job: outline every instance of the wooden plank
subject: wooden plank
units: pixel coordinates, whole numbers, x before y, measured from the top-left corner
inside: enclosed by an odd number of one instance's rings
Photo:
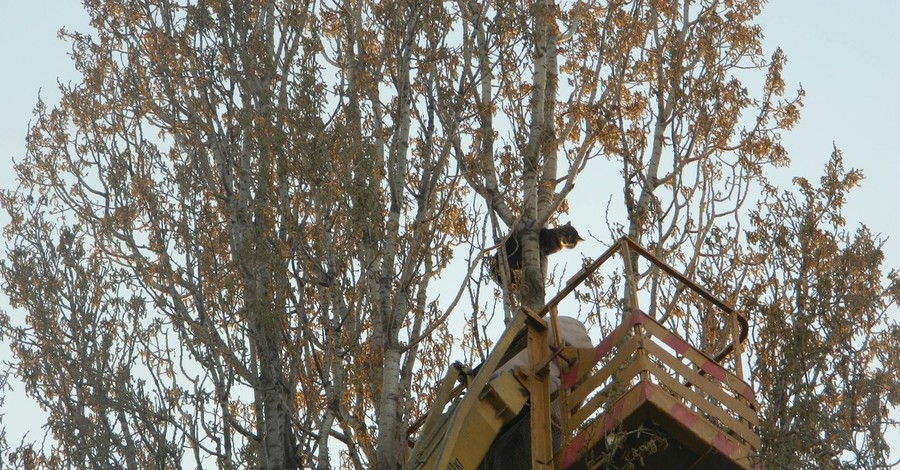
[[[681,338],[668,330],[651,318],[647,317],[644,321],[645,330],[669,346],[679,354],[686,358],[703,370],[704,374],[712,376],[726,385],[738,395],[742,396],[750,405],[754,409],[758,409],[758,404],[751,387],[744,381],[736,375],[723,367],[713,358],[694,348]]]
[[[414,470],[422,469],[425,465],[430,457],[434,454],[441,444],[443,440],[444,432],[448,424],[449,420],[448,416],[452,415],[458,404],[452,404],[446,417],[440,413],[433,426],[433,432],[422,436],[416,444],[414,448],[413,452],[406,463],[405,469]]]
[[[712,448],[735,464],[746,469],[756,468],[756,449],[737,440],[709,421],[698,415],[695,411],[688,408],[679,400],[672,396],[657,385],[649,384],[644,384],[646,388],[643,395],[653,406],[657,413],[664,415],[655,417],[656,421],[663,417],[677,423],[680,428],[698,438],[704,443],[704,449],[696,449],[696,451],[707,451]],[[673,434],[673,438],[681,442],[686,443],[684,435]]]
[[[481,397],[467,413],[454,417],[462,422],[457,440],[449,453],[449,468],[460,470],[475,470],[482,462],[492,443],[505,424],[518,415],[528,401],[528,392],[515,377],[513,371],[506,371],[489,382],[483,389]],[[434,469],[434,458],[427,458],[424,469]]]
[[[435,432],[437,423],[442,420],[442,413],[455,387],[459,371],[456,367],[451,367],[442,381],[430,410],[419,435],[421,440],[429,438],[438,434]],[[411,468],[414,462],[420,460],[427,446],[423,445],[422,446],[416,445],[407,462],[407,468]]]
[[[456,383],[460,375],[460,371],[456,366],[451,366],[441,383],[430,408],[439,411],[429,413],[422,426],[420,435],[426,435],[431,433],[431,429],[434,423],[439,417],[449,401],[451,397],[453,397],[457,387],[461,387],[464,385]]]
[[[757,448],[759,447],[759,441],[752,429],[725,411],[719,406],[697,392],[685,386],[670,376],[655,364],[650,366],[650,371],[659,383],[664,385],[668,388],[670,392],[676,394],[692,406],[710,416],[714,417],[723,423],[722,428],[732,430],[738,433],[744,440]]]
[[[719,407],[703,397],[697,392],[686,387],[678,381],[674,379],[667,374],[655,364],[650,363],[647,368],[653,376],[662,384],[669,388],[673,393],[677,393],[685,400],[708,415],[720,420],[725,424],[725,429],[735,431],[746,442],[755,449],[759,449],[761,444],[758,436],[747,426],[724,411]]]
[[[633,386],[611,404],[607,411],[600,415],[588,425],[580,429],[567,447],[562,448],[556,453],[554,460],[558,469],[565,470],[582,459],[590,457],[588,453],[613,429],[620,425],[625,418],[632,415],[646,400],[641,391],[641,386]]]
[[[742,359],[743,348],[742,341],[740,338],[740,332],[738,329],[738,312],[733,312],[730,332],[734,346],[734,368],[736,376],[742,380],[745,378]]]
[[[586,348],[578,348],[570,346],[566,346],[559,350],[557,363],[561,367],[561,380],[560,391],[564,391],[567,393],[574,387],[567,384],[576,386],[593,373],[594,369],[594,359],[598,351],[594,347]]]
[[[623,259],[625,280],[624,306],[626,311],[633,311],[638,308],[637,287],[637,277],[634,271],[635,267],[632,263],[631,251],[628,244],[623,237],[621,245],[621,255]]]
[[[546,363],[540,370],[532,370],[528,377],[531,407],[530,411],[531,437],[531,448],[532,470],[552,470],[551,464],[553,455],[551,421],[549,375],[549,369]],[[540,319],[531,318],[527,321],[528,335],[528,341],[527,352],[530,364],[542,364],[549,351],[548,331],[547,324]]]
[[[647,370],[647,361],[639,355],[616,375],[615,381],[597,393],[580,408],[571,415],[570,422],[574,428],[578,426],[592,414],[597,411],[602,404],[611,399],[619,399],[612,393],[606,393],[614,386],[622,386],[627,390],[631,381]]]
[[[453,450],[457,444],[459,437],[467,438],[471,436],[460,436],[460,431],[465,417],[473,408],[478,401],[483,389],[498,366],[503,355],[516,338],[519,332],[524,326],[527,315],[524,311],[520,311],[513,319],[504,332],[485,362],[481,366],[475,378],[470,385],[468,392],[463,397],[456,411],[451,418],[438,451],[435,468],[440,469],[448,468]]]
[[[631,337],[619,346],[613,357],[601,368],[594,374],[586,376],[576,388],[570,392],[570,400],[575,403],[583,401],[589,393],[595,389],[617,371],[619,367],[635,353],[637,345],[637,337]]]
[[[587,369],[591,368],[602,360],[632,332],[633,321],[632,323],[633,314],[630,312],[616,328],[608,335],[594,348],[596,353]],[[577,385],[583,373],[576,372],[573,368],[563,374],[561,378],[561,386],[570,389]],[[583,366],[579,366],[577,370],[583,370]]]
[[[642,381],[630,389],[611,405],[607,410],[588,425],[578,431],[569,445],[559,450],[555,455],[556,469],[565,470],[577,464],[589,468],[591,462],[596,460],[599,455],[594,455],[595,450],[610,431],[622,425],[629,426],[629,422],[633,425],[649,417],[660,423],[666,423],[665,428],[671,437],[684,444],[692,443],[689,448],[699,456],[713,449],[737,466],[748,470],[758,468],[756,454],[752,448],[739,442],[699,416],[657,385]]]
[[[757,413],[741,399],[737,399],[732,395],[716,381],[711,380],[708,376],[703,376],[685,364],[653,341],[648,341],[644,344],[649,353],[657,358],[684,378],[695,387],[710,395],[754,426],[759,424]],[[681,383],[681,388],[689,388],[685,384]]]

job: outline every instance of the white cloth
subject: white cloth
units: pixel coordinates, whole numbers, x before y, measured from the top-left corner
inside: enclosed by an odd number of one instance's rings
[[[594,347],[584,324],[575,318],[566,316],[559,316],[558,321],[560,333],[560,337],[564,346],[569,346],[579,348],[590,348]],[[528,352],[526,348],[511,358],[510,360],[498,367],[493,376],[497,376],[505,371],[519,367],[526,369],[529,367]],[[550,393],[556,392],[560,382],[560,370],[555,360],[550,362]],[[548,343],[550,348],[556,348],[556,335],[554,334],[553,325],[548,316],[547,322],[549,326],[548,335]]]

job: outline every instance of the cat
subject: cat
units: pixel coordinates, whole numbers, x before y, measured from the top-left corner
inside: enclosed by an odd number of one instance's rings
[[[570,222],[555,228],[541,228],[539,235],[539,242],[541,258],[545,258],[549,255],[558,252],[564,248],[574,248],[579,241],[584,241],[579,235],[577,231]],[[506,239],[505,246],[508,266],[511,272],[520,270],[522,265],[522,251],[516,232]],[[500,273],[501,267],[500,259],[501,249],[493,255],[492,272],[493,279],[499,284],[501,279]]]

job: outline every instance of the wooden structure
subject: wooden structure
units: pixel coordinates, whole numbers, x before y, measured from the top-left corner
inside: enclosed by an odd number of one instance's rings
[[[506,432],[514,418],[528,412],[530,432],[524,447],[533,469],[577,469],[618,468],[629,462],[634,468],[759,469],[755,455],[761,444],[753,428],[759,423],[754,393],[743,377],[740,355],[748,331],[745,317],[625,237],[589,265],[584,267],[540,312],[519,312],[473,377],[456,366],[443,381],[429,415],[419,430],[419,437],[406,464],[407,469],[471,470],[479,467],[499,434]],[[717,308],[730,325],[729,340],[719,352],[708,356],[639,310],[637,292],[628,292],[626,303],[633,307],[619,325],[593,348],[548,348],[548,322],[556,324],[558,303],[618,252],[628,261],[634,255],[642,257]],[[527,346],[529,366],[496,374],[497,367]],[[549,364],[554,361],[561,367],[558,388],[551,394]],[[625,276],[632,276],[630,263],[626,262]],[[733,367],[729,370],[723,365],[729,358]],[[559,437],[554,447],[553,432]],[[465,384],[456,385],[461,376]],[[557,336],[555,344],[563,344]]]

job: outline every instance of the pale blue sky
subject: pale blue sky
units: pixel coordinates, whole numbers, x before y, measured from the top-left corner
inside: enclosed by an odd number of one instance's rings
[[[784,137],[792,162],[791,167],[779,173],[788,179],[796,175],[819,178],[834,145],[843,150],[845,166],[861,169],[866,177],[861,187],[851,193],[846,213],[850,222],[863,222],[875,232],[892,237],[886,247],[887,265],[900,267],[900,210],[897,205],[900,201],[900,149],[895,140],[900,132],[900,55],[895,47],[900,43],[900,2],[892,0],[871,0],[852,2],[829,0],[782,0],[769,3],[760,20],[766,36],[765,46],[768,52],[782,46],[788,57],[785,78],[789,87],[801,82],[807,94],[799,125]]]
[[[77,77],[67,55],[69,47],[56,36],[62,26],[79,28],[87,24],[87,17],[81,8],[80,2],[55,0],[0,0],[0,66],[4,70],[0,75],[0,188],[11,189],[16,185],[13,175],[13,159],[20,162],[25,150],[24,139],[39,92],[48,104],[58,101],[57,80],[67,82]],[[8,443],[15,446],[27,432],[29,440],[41,441],[44,432],[39,427],[45,420],[37,405],[26,398],[21,383],[15,382],[13,392],[7,392],[2,410]],[[9,360],[10,352],[4,343],[0,348],[0,360]],[[9,309],[5,295],[0,294],[0,309]],[[0,211],[0,226],[8,222],[7,213]]]
[[[900,129],[900,59],[896,48],[900,41],[900,0],[867,0],[852,2],[832,0],[781,0],[770,2],[760,19],[766,38],[764,45],[767,54],[782,46],[789,59],[784,77],[790,90],[802,84],[807,93],[800,124],[784,138],[793,163],[790,168],[776,172],[778,182],[785,186],[795,174],[817,180],[835,144],[843,150],[845,166],[862,169],[866,177],[862,187],[852,193],[845,214],[852,224],[863,222],[875,232],[890,238],[885,248],[887,266],[900,267],[900,180],[900,147],[896,142]],[[57,32],[62,26],[82,30],[87,20],[78,1],[2,0],[0,19],[0,62],[4,71],[0,76],[0,188],[13,188],[12,159],[21,159],[24,152],[24,137],[39,90],[49,105],[57,100],[56,82],[74,80],[76,76],[67,56],[68,45],[57,39]],[[4,411],[12,440],[16,440],[15,426],[27,417],[28,406],[16,392],[9,396]],[[894,455],[900,454],[900,440],[896,440]],[[0,214],[0,223],[5,223],[5,214]]]

